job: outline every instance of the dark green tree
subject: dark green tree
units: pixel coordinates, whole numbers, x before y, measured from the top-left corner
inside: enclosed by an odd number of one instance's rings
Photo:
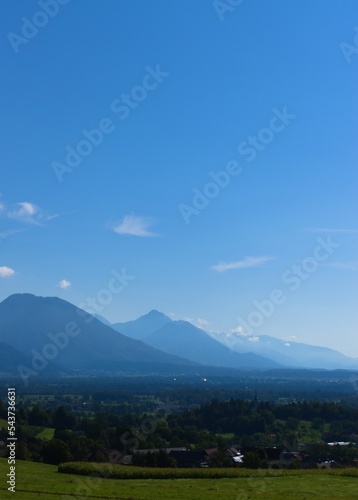
[[[47,463],[57,465],[60,463],[71,461],[73,458],[70,451],[69,446],[64,441],[57,439],[53,439],[48,441],[44,442],[40,453],[44,462]]]

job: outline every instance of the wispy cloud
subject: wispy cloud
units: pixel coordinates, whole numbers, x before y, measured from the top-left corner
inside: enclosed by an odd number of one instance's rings
[[[0,244],[6,239],[10,236],[14,234],[22,232],[26,230],[26,228],[21,228],[17,229],[10,229],[0,233]]]
[[[11,268],[6,266],[2,266],[1,268],[0,266],[0,278],[5,278],[12,277],[15,273],[15,271]]]
[[[10,218],[22,221],[28,223],[38,223],[34,218],[35,214],[39,212],[39,208],[35,204],[27,202],[21,202],[16,204],[16,208],[13,210],[7,212],[7,216]]]
[[[244,327],[239,325],[235,328],[230,330],[229,331],[226,335],[230,341],[235,343],[235,339],[240,338],[240,337],[246,341],[253,343],[259,342],[260,341],[260,337],[258,336],[254,336],[248,333]]]
[[[245,336],[247,335],[246,330],[243,326],[239,326],[233,329],[229,330],[229,335],[234,335],[236,334]]]
[[[25,201],[17,203],[13,209],[7,211],[7,217],[28,224],[35,224],[40,225],[58,216],[56,215],[51,215],[46,212],[33,203]]]
[[[210,267],[215,271],[220,272],[235,269],[242,269],[259,266],[273,259],[273,257],[265,256],[259,257],[246,257],[242,260],[231,262],[225,262],[221,261],[217,264]]]
[[[123,219],[117,224],[112,227],[113,231],[119,234],[124,235],[132,235],[142,237],[150,237],[157,235],[148,229],[155,223],[155,220],[149,217],[138,216],[131,214],[128,215],[125,215]]]
[[[202,318],[197,318],[186,317],[184,320],[191,323],[192,324],[197,327],[203,329],[207,328],[210,324],[210,322]]]
[[[358,229],[354,229],[334,228],[304,228],[305,233],[306,232],[319,233],[358,233]]]
[[[332,268],[336,269],[341,270],[358,271],[358,261],[351,261],[349,262],[337,262],[327,263],[326,266]]]
[[[66,289],[70,287],[71,286],[71,282],[65,279],[61,279],[63,280],[60,280],[57,286],[61,288],[62,289]]]

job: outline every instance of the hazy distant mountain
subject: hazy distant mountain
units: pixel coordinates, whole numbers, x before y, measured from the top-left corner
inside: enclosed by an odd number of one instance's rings
[[[137,335],[140,333],[142,340],[149,345],[165,352],[187,358],[195,362],[210,366],[233,368],[276,368],[280,366],[278,363],[252,353],[240,354],[224,346],[210,337],[207,333],[188,322],[184,321],[173,321],[168,318],[157,311],[153,311],[147,315],[142,317],[137,320],[130,322],[131,333]],[[145,331],[147,321],[154,330],[156,321],[165,325],[149,334],[147,329]],[[126,329],[122,326],[122,330],[125,334]]]
[[[90,370],[101,369],[122,370],[124,366],[133,363],[145,372],[146,364],[155,365],[160,369],[160,365],[183,366],[193,366],[192,362],[159,351],[139,341],[131,339],[115,331],[90,315],[66,301],[55,297],[39,297],[29,294],[16,294],[9,297],[0,303],[0,341],[31,358],[37,357],[39,363],[41,358],[49,361],[49,365],[55,363],[60,366],[71,369]],[[19,355],[19,363],[23,362]]]
[[[103,323],[104,317],[94,317],[66,301],[55,297],[39,297],[29,294],[14,294],[0,303],[0,374],[14,373],[14,368],[21,364],[31,369],[45,361],[47,375],[67,370],[94,371],[102,370],[106,371],[169,372],[173,369],[182,371],[207,367],[273,369],[280,367],[293,367],[323,369],[358,370],[358,359],[351,358],[331,349],[278,339],[268,336],[251,336],[235,334],[210,334],[185,321],[174,321],[163,314],[154,310],[136,320],[124,323],[117,323],[111,327]]]
[[[24,354],[10,345],[0,341],[0,375],[5,376],[18,376],[17,369],[18,365],[24,365],[31,367],[31,356]],[[51,375],[55,375],[61,372],[60,368],[56,365],[53,364],[51,368]]]
[[[233,354],[243,354],[252,356],[246,359],[249,366],[261,367],[265,363],[272,361],[282,366],[295,368],[332,369],[358,370],[358,359],[348,357],[332,349],[280,339],[265,335],[260,336],[224,333],[212,333],[206,332],[185,321],[174,321],[158,311],[151,311],[150,313],[130,322],[113,325],[119,331],[133,338],[137,338],[152,346],[169,353],[175,354],[210,366],[226,366],[235,367],[242,366],[243,358],[232,358]],[[259,355],[260,363],[253,355]],[[223,351],[221,346],[225,346],[227,350]],[[229,352],[231,357],[227,358]]]
[[[104,317],[98,314],[93,314],[91,315],[102,323],[108,326],[112,327],[111,323]]]
[[[358,369],[358,359],[346,356],[335,350],[325,347],[315,346],[307,344],[284,340],[265,335],[258,336],[237,334],[219,334],[211,333],[210,335],[216,340],[239,353],[244,353],[249,351],[272,359],[286,366],[293,367],[324,369]]]
[[[112,328],[132,338],[139,340],[143,340],[160,328],[167,324],[171,323],[173,321],[162,313],[156,310],[152,310],[147,314],[142,316],[135,320],[122,323],[116,323],[112,325]]]
[[[6,376],[17,377],[23,373],[18,371],[18,366],[26,367],[32,369],[32,364],[33,356],[25,354],[14,348],[10,345],[0,341],[0,376]],[[67,369],[61,366],[55,360],[47,364],[44,372],[41,371],[39,374],[43,374],[49,377],[57,377],[63,374],[72,374],[74,370]],[[25,375],[31,375],[25,371]]]

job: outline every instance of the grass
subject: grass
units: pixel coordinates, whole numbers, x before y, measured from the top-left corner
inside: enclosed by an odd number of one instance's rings
[[[305,471],[294,469],[262,469],[258,470],[239,468],[159,468],[128,466],[107,463],[83,462],[69,462],[58,466],[58,471],[62,473],[85,475],[95,474],[105,478],[118,479],[197,479],[250,478],[254,476],[262,478],[268,478],[270,479],[279,477],[304,476],[309,473],[319,475],[347,477],[358,479],[358,468],[347,468],[316,471]]]
[[[53,428],[49,428],[46,427],[41,430],[42,431],[36,434],[36,438],[38,438],[44,440],[49,440],[53,438],[54,436],[55,429]]]
[[[216,436],[218,436],[222,437],[226,439],[231,439],[236,435],[233,433],[216,433]]]
[[[26,428],[28,433],[37,438],[44,440],[48,440],[52,439],[54,435],[55,429],[46,427],[32,426],[27,426]],[[8,426],[7,421],[8,420],[3,419],[0,419],[0,428],[5,428],[6,430]],[[17,425],[19,424],[15,424],[15,428]]]
[[[347,471],[352,477],[342,475],[345,471],[288,471],[284,473],[278,471],[275,476],[269,475],[265,478],[264,471],[237,470],[240,475],[235,478],[205,479],[107,479],[69,474],[57,473],[57,466],[21,461],[16,461],[16,494],[22,500],[94,500],[172,500],[176,499],[203,500],[213,499],[218,500],[277,500],[284,499],[297,500],[357,498],[357,490],[358,470]],[[0,498],[4,500],[15,498],[7,491],[6,478],[9,468],[6,459],[0,459]],[[156,469],[151,469],[153,475]]]
[[[8,425],[7,420],[3,419],[0,419],[0,428],[6,428],[7,430]]]

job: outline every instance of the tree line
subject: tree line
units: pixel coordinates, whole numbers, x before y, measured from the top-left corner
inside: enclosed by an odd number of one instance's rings
[[[306,442],[311,446],[325,446],[328,441],[355,441],[358,434],[358,410],[339,403],[314,401],[307,401],[285,404],[278,404],[266,401],[235,399],[224,401],[215,398],[197,407],[167,414],[163,411],[138,415],[134,413],[114,414],[109,411],[99,411],[90,416],[75,412],[63,405],[56,408],[46,408],[37,403],[30,408],[19,407],[17,411],[16,431],[17,439],[17,458],[54,463],[69,461],[88,461],[97,450],[114,449],[124,455],[128,454],[135,455],[138,449],[163,449],[169,447],[185,447],[192,450],[204,448],[217,448],[220,453],[234,443],[241,447],[258,446],[280,446],[288,442],[295,444]],[[49,439],[38,434],[44,428],[54,428],[54,435]],[[341,454],[347,453],[358,458],[358,449],[354,447],[350,453],[340,449]],[[6,418],[6,409],[0,400],[0,417]],[[167,459],[161,455],[148,458],[164,463]],[[7,429],[1,429],[0,440],[6,441]],[[135,459],[139,464],[142,459],[136,454]]]

